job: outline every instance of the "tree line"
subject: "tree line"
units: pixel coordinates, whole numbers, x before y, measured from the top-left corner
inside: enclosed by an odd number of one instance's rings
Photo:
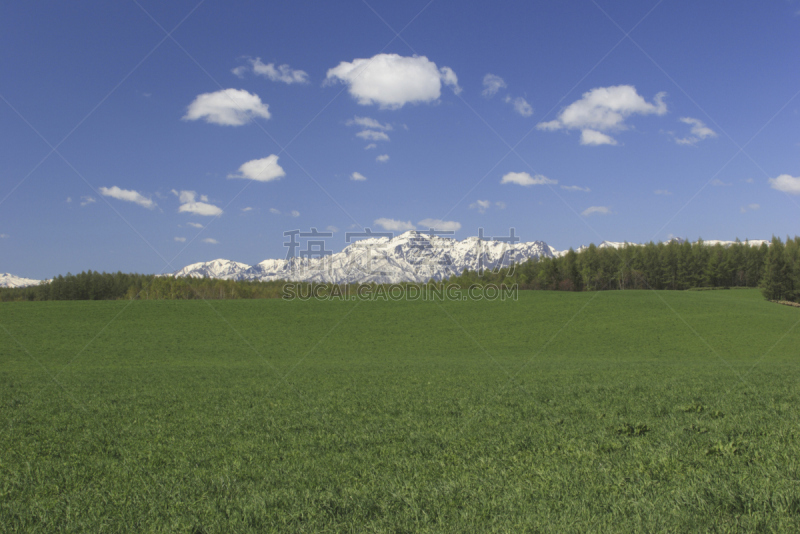
[[[500,270],[466,271],[439,284],[454,284],[464,288],[477,284],[517,285],[519,289],[577,291],[644,289],[682,290],[708,288],[760,287],[766,299],[800,302],[800,236],[782,241],[774,236],[770,245],[753,246],[738,241],[728,246],[673,241],[638,245],[629,244],[617,249],[592,245],[578,252],[571,250],[558,258],[535,258]],[[0,288],[0,301],[91,300],[140,299],[145,300],[172,299],[235,299],[280,298],[285,294],[285,281],[259,282],[117,273],[102,273],[91,271],[54,277],[49,283],[23,288]]]
[[[533,258],[525,262],[497,270],[467,271],[449,280],[463,287],[476,283],[518,285],[520,289],[576,291],[643,289],[674,290],[737,287],[760,287],[765,297],[770,300],[800,301],[800,237],[788,238],[785,243],[774,236],[770,245],[752,246],[748,243],[739,241],[727,246],[719,244],[705,245],[702,240],[692,243],[688,241],[652,242],[642,245],[627,244],[619,248],[590,246],[578,252],[571,250],[558,258]]]
[[[281,298],[285,281],[262,282],[224,280],[218,279],[163,276],[121,273],[102,273],[90,270],[82,273],[55,276],[49,283],[22,288],[12,288],[0,289],[0,301],[90,300],[107,300],[130,299],[150,300],[233,299]]]

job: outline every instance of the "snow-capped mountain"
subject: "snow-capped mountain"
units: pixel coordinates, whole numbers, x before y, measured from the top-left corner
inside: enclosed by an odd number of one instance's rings
[[[353,243],[340,252],[321,257],[304,257],[303,253],[286,259],[270,259],[253,266],[221,259],[189,265],[172,274],[178,277],[183,276],[265,281],[279,280],[338,283],[380,283],[425,282],[429,280],[440,280],[459,274],[465,270],[491,270],[521,262],[534,257],[554,257],[558,252],[544,242],[510,243],[473,237],[461,241],[410,230],[394,238],[385,237],[364,239]]]
[[[15,288],[39,285],[45,281],[18,277],[8,273],[4,273],[0,275],[0,288]]]

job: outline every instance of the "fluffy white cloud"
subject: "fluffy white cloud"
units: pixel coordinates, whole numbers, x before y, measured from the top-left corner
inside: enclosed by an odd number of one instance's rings
[[[248,212],[253,210],[253,208],[251,207],[246,207],[239,209],[243,212]]]
[[[691,125],[690,136],[675,139],[676,143],[684,145],[693,145],[699,141],[711,137],[715,137],[718,135],[714,131],[707,127],[703,122],[698,119],[688,117],[684,117],[679,119],[681,122]]]
[[[386,218],[379,218],[374,221],[375,225],[379,226],[388,231],[398,232],[402,232],[415,229],[415,225],[414,225],[409,221],[405,221],[407,222]]]
[[[89,196],[82,196],[80,206],[83,207],[96,202],[96,198]]]
[[[110,188],[102,187],[98,189],[101,195],[129,202],[132,202],[148,209],[152,209],[157,205],[150,199],[145,197],[139,193],[133,190],[125,190],[115,186]]]
[[[616,145],[618,144],[616,140],[608,135],[598,131],[590,129],[584,129],[581,133],[581,145]]]
[[[201,195],[199,202],[197,199],[197,193],[194,191],[188,191],[184,190],[179,192],[172,189],[172,193],[179,197],[179,201],[182,203],[179,208],[179,212],[184,213],[191,213],[203,216],[217,216],[222,214],[223,212],[220,208],[211,204],[207,203],[208,199],[206,195]]]
[[[363,130],[355,135],[365,140],[376,141],[389,141],[390,139],[388,135],[385,132],[372,130]]]
[[[280,215],[281,213],[281,211],[275,208],[270,208],[269,212],[275,215]]]
[[[326,231],[329,232],[333,233],[337,233],[339,230],[337,227],[330,225],[326,227]]]
[[[617,144],[608,136],[599,132],[616,131],[627,129],[624,120],[633,114],[648,115],[652,114],[663,115],[668,111],[664,101],[665,93],[659,93],[654,97],[653,103],[649,103],[637,93],[635,87],[628,85],[594,88],[583,94],[581,99],[574,102],[561,111],[557,119],[547,122],[539,123],[536,128],[543,130],[575,129],[583,131],[581,144]]]
[[[538,174],[532,177],[529,173],[525,172],[515,173],[517,172],[510,172],[502,177],[501,184],[512,183],[524,186],[539,185],[554,185],[559,182],[556,180],[550,179],[542,175]]]
[[[656,190],[655,189],[654,194],[659,195],[663,195],[665,196],[672,195],[672,192],[671,192],[667,190],[659,189],[661,190]]]
[[[350,177],[351,180],[356,181],[364,181],[368,179],[365,176],[358,172],[353,172]]]
[[[210,244],[216,244],[220,243],[215,239],[213,238],[206,238],[202,240],[202,242]]]
[[[0,233],[0,239],[6,239],[10,237],[9,235],[4,233]]]
[[[438,219],[434,219],[428,218],[418,222],[418,225],[427,229],[431,228],[435,230],[444,231],[457,231],[461,228],[461,224],[457,222],[453,221],[445,221]]]
[[[300,212],[296,210],[292,210],[290,213],[291,216],[295,218],[300,216]]]
[[[477,201],[469,205],[469,209],[477,209],[479,213],[485,213],[490,207],[492,203],[488,200],[477,200]]]
[[[502,88],[506,88],[507,86],[505,81],[500,77],[496,75],[488,73],[484,76],[483,81],[483,88],[482,95],[487,98],[491,98]]]
[[[788,174],[783,174],[777,177],[769,179],[769,182],[772,188],[790,194],[800,194],[800,177],[793,177]]]
[[[228,174],[227,179],[240,178],[249,179],[262,182],[267,182],[279,179],[285,175],[285,171],[278,164],[279,157],[274,154],[264,158],[252,160],[241,165],[239,169],[239,174]]]
[[[383,163],[387,162],[390,158],[388,154],[384,154],[376,157],[376,161],[382,163]]]
[[[285,64],[275,67],[275,63],[264,64],[260,58],[248,59],[250,66],[239,66],[232,70],[233,73],[241,78],[249,70],[258,75],[264,76],[272,81],[281,82],[288,84],[301,83],[308,83],[308,75],[305,71],[291,69],[289,65]]]
[[[186,241],[186,238],[184,237],[174,237],[174,241],[182,243]]]
[[[430,102],[440,99],[442,83],[451,86],[457,95],[460,91],[456,74],[448,67],[438,68],[435,63],[422,56],[405,57],[395,54],[378,54],[369,59],[355,59],[351,62],[343,62],[327,71],[326,82],[331,83],[338,81],[347,84],[349,92],[361,105],[377,104],[383,109],[398,109],[409,103]]]
[[[192,227],[197,228],[204,228],[204,225],[200,223],[188,222],[187,224]]]
[[[494,204],[501,210],[506,208],[506,206],[505,202],[501,201],[498,201]]]
[[[560,187],[565,190],[572,192],[587,192],[587,193],[591,191],[589,187],[583,187],[575,185],[570,186],[562,185]]]
[[[594,214],[607,215],[612,213],[610,208],[602,206],[592,206],[583,211],[582,215],[587,217]]]
[[[222,125],[237,126],[243,125],[258,116],[268,120],[271,116],[267,104],[262,103],[259,96],[243,90],[230,88],[211,93],[200,94],[189,106],[186,114],[182,119],[187,120],[195,120],[202,119],[209,123]]]
[[[377,146],[375,143],[371,143],[366,146],[365,145],[365,150],[368,150],[377,148]]]
[[[524,117],[528,117],[532,115],[534,110],[530,104],[522,97],[513,98],[513,99],[509,96],[505,97],[505,102],[510,104],[514,107],[515,112]]]
[[[372,118],[368,117],[362,117],[356,116],[352,119],[348,120],[346,124],[349,126],[352,125],[356,125],[364,128],[376,130],[382,130],[389,131],[393,130],[392,125],[387,123],[383,124],[376,120]]]

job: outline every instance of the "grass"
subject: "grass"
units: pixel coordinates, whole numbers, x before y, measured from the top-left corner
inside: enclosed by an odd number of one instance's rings
[[[800,393],[798,309],[765,302],[756,290],[693,292],[521,292],[518,302],[420,302],[152,301],[8,303],[0,311],[0,532],[375,532],[800,531]]]

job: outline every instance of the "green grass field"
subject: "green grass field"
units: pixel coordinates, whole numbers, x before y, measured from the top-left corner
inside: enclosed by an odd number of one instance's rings
[[[765,302],[756,289],[700,292],[520,292],[518,302],[424,302],[148,301],[7,303],[0,306],[0,532],[469,532],[800,531],[800,309]]]

